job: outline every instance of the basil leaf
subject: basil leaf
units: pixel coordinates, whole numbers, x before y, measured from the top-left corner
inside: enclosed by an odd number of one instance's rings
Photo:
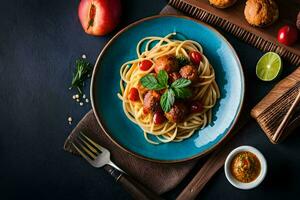
[[[179,78],[181,79],[178,79],[172,83],[171,87],[174,88],[182,88],[187,86],[191,84],[191,81],[187,79],[183,78]]]
[[[173,90],[171,89],[169,89],[168,92],[168,99],[172,107],[173,103],[174,105],[175,99],[175,95]]]
[[[160,85],[167,87],[168,81],[168,75],[166,71],[164,70],[160,70],[157,76],[158,81]]]
[[[192,93],[190,89],[188,88],[173,88],[174,93],[176,98],[179,98],[184,99],[189,97],[192,96]]]
[[[150,89],[151,90],[160,90],[166,87],[163,87],[165,86],[160,85],[156,79],[153,74],[148,74],[146,75],[140,79],[141,84],[146,88]]]
[[[170,108],[170,104],[169,104],[167,91],[166,90],[162,96],[161,95],[160,102],[161,108],[162,108],[164,112],[168,112]]]
[[[175,101],[175,95],[173,90],[169,89],[170,90],[165,91],[163,95],[162,95],[160,100],[160,104],[164,112],[169,112],[171,108]]]

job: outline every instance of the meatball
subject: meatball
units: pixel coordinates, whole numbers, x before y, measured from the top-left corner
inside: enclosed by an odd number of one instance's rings
[[[160,109],[160,97],[161,95],[157,92],[153,90],[151,90],[147,92],[144,97],[143,110],[145,114],[147,114],[151,112],[154,112]]]
[[[180,69],[180,75],[184,78],[188,79],[189,80],[193,82],[191,83],[193,83],[197,82],[199,78],[197,69],[194,66],[188,65],[185,66]]]
[[[170,74],[169,75],[169,82],[172,83],[178,79],[182,78],[181,77],[181,76],[178,72],[174,72]]]
[[[155,62],[155,67],[154,69],[157,74],[160,70],[164,70],[168,73],[171,73],[177,71],[178,71],[178,63],[176,57],[172,55],[164,55],[166,56],[159,57]]]
[[[231,6],[237,1],[235,0],[209,0],[210,4],[218,8],[226,8]]]
[[[279,15],[279,10],[277,5],[275,1],[273,0],[248,0],[245,7],[244,12],[245,17],[248,23],[254,26],[263,27],[269,25],[273,23],[278,19]]]
[[[178,123],[184,120],[188,112],[188,108],[184,104],[180,102],[176,102],[172,107],[170,111],[166,113],[165,114],[166,118],[170,121],[176,123]]]

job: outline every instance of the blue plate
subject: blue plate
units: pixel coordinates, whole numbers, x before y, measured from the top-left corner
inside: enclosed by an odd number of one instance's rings
[[[236,122],[241,109],[244,97],[244,78],[242,68],[239,60],[233,48],[221,34],[211,27],[205,24],[186,17],[170,16],[155,16],[144,19],[132,24],[121,31],[107,44],[99,56],[93,72],[91,88],[92,107],[96,117],[100,125],[113,142],[128,152],[140,157],[153,161],[164,162],[178,162],[188,160],[206,154],[216,147],[228,134]],[[123,112],[121,101],[118,99],[117,94],[120,90],[119,85],[120,76],[119,72],[121,65],[125,62],[136,58],[136,44],[143,38],[149,36],[164,36],[174,31],[182,33],[189,39],[199,42],[204,47],[204,53],[208,58],[215,70],[216,76],[216,80],[220,88],[221,96],[213,110],[213,119],[212,123],[202,130],[196,131],[190,138],[178,143],[174,142],[165,144],[155,145],[150,144],[145,140],[142,130],[128,119]]]

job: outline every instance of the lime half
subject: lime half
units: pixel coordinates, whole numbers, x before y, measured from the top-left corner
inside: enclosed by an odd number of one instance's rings
[[[256,66],[256,74],[258,78],[264,81],[271,81],[275,79],[280,73],[282,68],[282,64],[280,56],[276,53],[272,52],[267,52],[269,53],[264,54],[259,60]]]

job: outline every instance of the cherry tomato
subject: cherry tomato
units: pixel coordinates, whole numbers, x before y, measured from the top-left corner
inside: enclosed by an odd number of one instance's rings
[[[203,105],[201,101],[193,101],[192,103],[191,101],[190,107],[190,111],[193,113],[199,113],[203,111]]]
[[[154,124],[158,125],[163,123],[163,121],[164,123],[166,119],[162,111],[157,111],[156,113],[155,111],[153,118]]]
[[[193,64],[198,65],[199,65],[202,60],[202,56],[200,52],[194,51],[192,51],[189,53],[190,59],[191,60]]]
[[[129,94],[128,98],[132,101],[138,101],[139,99],[139,93],[137,89],[138,88],[132,87],[129,92]]]
[[[291,45],[297,41],[298,37],[298,31],[294,26],[288,25],[286,25],[279,29],[277,38],[279,42],[284,44],[288,46]]]
[[[152,67],[153,63],[149,60],[144,60],[139,63],[139,67],[142,71],[146,71],[150,69]]]

